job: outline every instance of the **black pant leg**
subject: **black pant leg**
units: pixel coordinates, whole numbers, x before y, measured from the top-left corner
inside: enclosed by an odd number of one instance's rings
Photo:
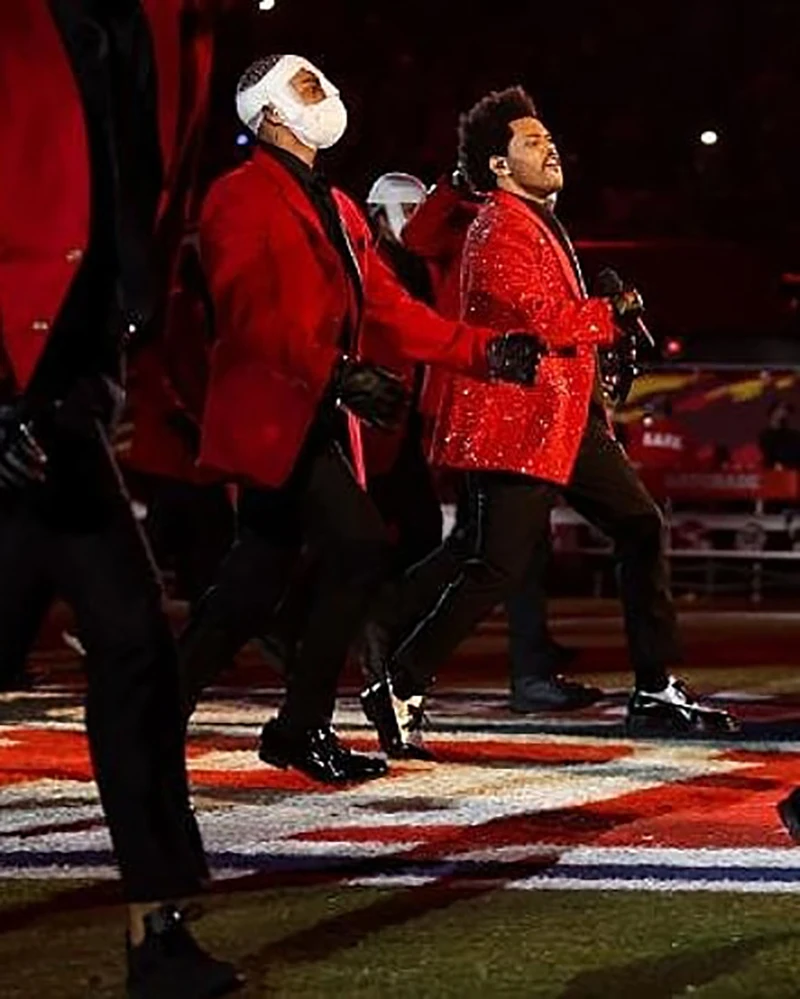
[[[314,587],[310,594],[302,650],[289,678],[287,696],[280,717],[285,725],[297,730],[312,728],[328,722],[333,712],[338,681],[350,646],[365,617],[370,598],[388,573],[390,550],[384,526],[374,504],[358,484],[339,446],[333,442],[321,446],[310,465],[302,502],[306,534],[314,560]]]
[[[199,833],[189,802],[176,656],[170,629],[161,605],[161,589],[138,528],[108,457],[101,451],[97,459],[96,478],[108,480],[93,498],[94,527],[82,513],[77,527],[67,523],[47,524],[45,542],[58,591],[72,605],[87,654],[88,685],[86,721],[95,774],[128,901],[145,902],[195,893],[207,872]]]
[[[184,529],[179,533],[175,556],[176,578],[181,591],[193,607],[212,584],[224,558],[234,542],[235,532],[235,513],[225,486],[221,484],[198,485],[180,482],[176,497],[177,512],[183,519]]]
[[[402,586],[400,605],[406,618],[395,625],[394,634],[402,636],[395,647],[395,660],[414,681],[414,686],[421,690],[427,686],[439,665],[449,657],[482,619],[518,585],[544,532],[549,530],[549,513],[552,502],[552,488],[545,483],[521,476],[498,473],[475,473],[467,476],[465,491],[460,501],[457,528],[435,553],[407,575]],[[425,607],[420,614],[420,592],[426,595]],[[438,583],[437,592],[431,593],[432,583]]]
[[[521,584],[506,601],[509,626],[509,647],[512,677],[517,678],[534,677],[544,679],[550,678],[555,670],[553,651],[553,640],[549,629],[545,580],[552,550],[550,530],[542,534],[540,543],[536,545]]]
[[[204,689],[232,664],[236,655],[249,640],[267,629],[273,612],[287,586],[291,571],[299,553],[301,540],[296,527],[296,512],[290,507],[298,505],[294,492],[276,490],[259,495],[258,490],[248,491],[241,496],[239,536],[221,566],[215,582],[194,608],[190,622],[178,641],[183,711],[188,719]]]
[[[432,473],[425,456],[421,436],[421,422],[414,412],[410,417],[407,433],[394,466],[390,471],[371,480],[369,484],[369,492],[385,523],[394,529],[393,569],[395,573],[402,573],[425,558],[439,546],[442,540],[443,523],[441,507],[434,485]]]
[[[648,689],[661,689],[665,684],[667,667],[680,661],[681,653],[675,612],[669,585],[669,570],[664,550],[664,522],[658,507],[647,492],[620,445],[613,438],[603,419],[593,412],[587,426],[573,473],[565,495],[569,503],[583,516],[611,539],[615,549],[628,643],[638,686]]]
[[[44,550],[41,527],[21,505],[6,501],[0,508],[0,690],[4,685],[13,683],[25,674],[25,667],[34,641],[53,598],[52,584],[45,571]]]

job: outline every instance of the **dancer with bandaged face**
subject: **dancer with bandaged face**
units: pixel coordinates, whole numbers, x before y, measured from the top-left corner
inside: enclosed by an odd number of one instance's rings
[[[469,372],[475,377],[530,382],[539,357],[535,335],[500,325],[499,331],[446,321],[406,294],[375,251],[367,222],[349,198],[329,185],[317,166],[317,153],[335,144],[345,131],[348,113],[336,87],[306,59],[289,55],[262,59],[243,74],[237,93],[238,116],[259,139],[252,160],[211,187],[201,218],[201,249],[215,308],[217,328],[202,435],[200,463],[242,484],[239,503],[239,538],[183,639],[181,654],[187,714],[202,690],[246,640],[262,630],[286,586],[288,575],[305,541],[313,549],[320,568],[301,653],[290,675],[286,699],[277,719],[263,726],[259,755],[266,763],[297,767],[325,782],[366,779],[383,774],[384,762],[350,752],[339,743],[330,725],[338,677],[369,596],[387,569],[388,545],[381,519],[364,490],[360,423],[389,428],[401,420],[408,394],[398,376],[362,356],[363,344],[373,337],[385,339],[405,357]]]
[[[377,430],[366,425],[362,427],[365,475],[368,492],[389,531],[392,542],[392,574],[400,574],[435,549],[442,538],[442,512],[423,448],[421,420],[418,405],[424,366],[404,360],[379,335],[364,343],[364,351],[370,358],[400,373],[412,391],[407,417],[391,432]],[[430,278],[426,264],[402,245],[401,238],[404,225],[425,198],[425,185],[418,179],[406,173],[392,173],[381,176],[372,186],[367,201],[376,250],[412,296],[430,304],[433,298]],[[265,659],[283,677],[290,671],[306,626],[310,595],[314,592],[315,566],[309,561],[285,594],[266,634],[259,636],[257,643]]]
[[[378,336],[365,340],[364,350],[372,358],[402,372],[411,393],[408,415],[394,434],[381,434],[366,428],[364,432],[365,464],[369,491],[384,520],[394,530],[393,571],[402,573],[434,550],[441,541],[443,528],[441,508],[424,450],[422,418],[419,407],[425,375],[425,365],[403,362],[396,352],[389,352]],[[429,271],[424,261],[405,247],[402,240],[407,223],[424,202],[426,195],[425,185],[417,178],[407,173],[393,172],[380,176],[371,187],[367,200],[367,206],[374,233],[376,249],[409,293],[418,299],[432,305],[434,296]]]

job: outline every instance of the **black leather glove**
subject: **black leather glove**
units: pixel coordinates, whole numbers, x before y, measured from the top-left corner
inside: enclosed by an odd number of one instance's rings
[[[331,389],[336,405],[346,409],[369,426],[382,430],[392,430],[401,423],[409,401],[409,395],[402,378],[390,370],[367,361],[357,360],[344,356],[337,364],[331,383]]]
[[[504,335],[495,337],[488,341],[486,351],[489,378],[524,385],[532,385],[535,379],[540,359],[545,350],[540,340],[532,334],[521,332],[509,332]]]
[[[14,404],[0,406],[0,492],[9,492],[22,489],[29,485],[45,481],[47,456],[35,438],[30,426],[19,406]]]

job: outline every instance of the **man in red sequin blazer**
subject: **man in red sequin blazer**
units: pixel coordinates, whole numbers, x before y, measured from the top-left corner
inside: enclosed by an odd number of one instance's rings
[[[625,315],[639,299],[624,292],[614,300],[587,297],[572,244],[552,208],[564,182],[558,153],[529,96],[519,87],[488,95],[461,119],[460,158],[475,189],[491,192],[468,234],[462,271],[462,315],[471,322],[519,328],[536,328],[547,348],[533,386],[485,385],[459,374],[444,376],[432,444],[433,463],[466,471],[467,484],[455,531],[436,553],[406,576],[400,597],[386,615],[387,667],[396,701],[424,693],[437,669],[484,616],[517,587],[544,532],[549,530],[550,511],[559,494],[615,543],[629,647],[636,674],[636,689],[628,708],[631,725],[675,732],[712,726],[725,730],[734,724],[728,714],[700,706],[667,671],[680,655],[664,554],[662,517],[609,428],[597,371],[596,347],[613,344],[630,324]],[[391,726],[388,690],[375,688],[365,693],[365,708],[379,726]]]

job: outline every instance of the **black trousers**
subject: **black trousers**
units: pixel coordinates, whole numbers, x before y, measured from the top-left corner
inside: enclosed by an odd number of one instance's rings
[[[421,421],[417,412],[411,412],[408,430],[395,463],[389,471],[368,480],[368,492],[381,518],[392,534],[391,576],[400,576],[438,547],[442,538],[442,511],[422,445]],[[270,629],[271,634],[279,636],[290,648],[300,641],[307,628],[307,620],[316,578],[316,567],[313,560],[306,559],[303,571],[294,578],[278,608]]]
[[[512,680],[530,677],[549,680],[557,671],[558,665],[555,646],[548,621],[546,578],[552,551],[550,530],[542,533],[529,562],[521,582],[506,600],[510,662]]]
[[[229,551],[235,536],[235,512],[224,485],[216,483],[203,485],[157,476],[148,476],[139,482],[141,491],[148,504],[148,515],[144,525],[159,566],[172,565],[175,574],[176,596],[188,600],[193,607],[213,583],[223,559]]]
[[[186,714],[191,711],[204,687],[227,665],[246,641],[267,630],[274,610],[283,595],[304,544],[308,545],[316,567],[309,598],[302,651],[292,669],[280,718],[285,726],[299,732],[328,723],[333,712],[337,685],[352,640],[364,618],[370,596],[388,571],[390,550],[383,523],[371,500],[358,484],[342,449],[332,434],[314,430],[288,482],[279,489],[244,489],[239,503],[239,537],[224,562],[215,585],[202,600],[179,645]]]
[[[415,689],[424,690],[438,667],[486,615],[520,585],[549,527],[550,512],[560,490],[572,507],[614,541],[628,642],[638,686],[655,690],[663,686],[666,668],[681,657],[663,547],[663,523],[661,515],[599,413],[591,412],[571,479],[566,489],[522,475],[489,472],[468,474],[456,529],[437,551],[407,574],[393,609],[381,621],[393,637],[395,659],[413,679]]]
[[[189,802],[176,656],[170,630],[161,606],[161,591],[111,457],[99,439],[60,438],[49,442],[49,485],[0,504],[0,622],[25,618],[29,598],[47,584],[72,606],[87,655],[86,725],[94,769],[127,900],[145,902],[195,893],[207,873],[199,832]],[[0,661],[4,663],[13,632],[0,628]]]
[[[422,439],[422,421],[418,413],[414,410],[409,416],[407,431],[395,463],[388,472],[372,478],[369,483],[369,492],[385,523],[394,529],[394,548],[393,571],[402,574],[430,554],[441,543],[443,527],[441,506],[434,485],[430,468],[425,455]]]

